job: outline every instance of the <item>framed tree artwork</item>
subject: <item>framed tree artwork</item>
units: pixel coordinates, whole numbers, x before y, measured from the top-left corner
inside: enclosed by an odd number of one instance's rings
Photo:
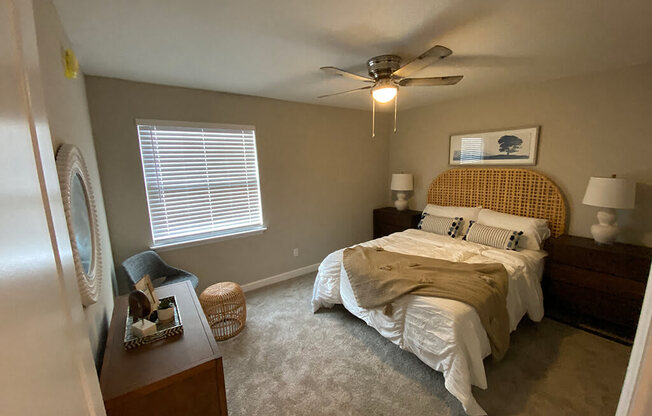
[[[481,133],[458,134],[450,136],[449,165],[535,165],[536,161],[539,126],[535,127],[515,129]]]

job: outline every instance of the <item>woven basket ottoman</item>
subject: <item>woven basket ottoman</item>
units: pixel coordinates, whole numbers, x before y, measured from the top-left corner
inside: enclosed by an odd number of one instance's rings
[[[231,282],[220,282],[209,287],[204,290],[199,297],[200,303],[216,340],[221,341],[232,337],[243,331],[246,321],[246,303],[244,293],[238,284]]]

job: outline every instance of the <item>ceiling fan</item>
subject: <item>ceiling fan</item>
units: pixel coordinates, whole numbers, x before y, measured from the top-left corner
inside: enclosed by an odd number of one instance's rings
[[[409,78],[410,75],[452,54],[451,50],[441,45],[437,45],[402,66],[400,57],[396,55],[382,55],[371,58],[367,63],[369,76],[360,75],[331,66],[319,68],[331,74],[370,83],[366,86],[332,94],[322,95],[317,98],[323,98],[366,90],[371,90],[372,100],[372,137],[375,137],[375,102],[386,103],[395,99],[394,114],[394,132],[396,132],[396,124],[398,93],[399,87],[420,86],[440,86],[456,84],[464,77],[460,75],[454,76],[415,78]]]

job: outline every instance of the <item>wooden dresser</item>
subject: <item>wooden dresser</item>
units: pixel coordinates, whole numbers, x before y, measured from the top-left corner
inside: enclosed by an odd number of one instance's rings
[[[397,232],[403,231],[410,228],[416,228],[421,218],[421,211],[406,210],[400,211],[393,207],[386,207],[373,210],[373,238],[378,238]]]
[[[127,305],[127,296],[116,297],[113,315],[109,331],[100,380],[102,392],[107,414],[124,416],[135,415],[227,415],[226,399],[221,355],[193,288],[188,281],[157,288],[156,292],[159,297],[175,295],[184,328],[182,335],[126,351],[123,346]]]
[[[631,343],[634,337],[642,304],[652,256],[652,248],[617,243],[611,246],[602,246],[587,238],[564,235],[558,238],[550,238],[544,247],[548,254],[543,282],[546,315],[559,320],[626,343]]]

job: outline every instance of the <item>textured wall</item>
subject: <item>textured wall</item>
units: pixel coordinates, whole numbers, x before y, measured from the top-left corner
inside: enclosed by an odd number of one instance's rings
[[[320,262],[330,251],[372,238],[372,209],[386,204],[388,192],[388,139],[383,135],[370,139],[371,116],[369,112],[288,102],[263,98],[149,84],[88,76],[86,82],[92,124],[116,263],[150,246],[151,238],[135,120],[139,118],[256,125],[256,129],[264,221],[269,230],[259,235],[164,251],[160,253],[167,262],[199,275],[201,289],[215,282],[229,280],[243,284]],[[379,131],[388,131],[386,115],[381,115],[378,127]],[[292,248],[299,248],[299,257],[293,257]]]
[[[86,97],[84,78],[81,73],[77,79],[65,78],[61,55],[63,47],[70,47],[70,43],[62,27],[55,9],[50,1],[35,1],[34,5],[38,47],[47,114],[55,152],[61,143],[75,144],[82,151],[91,179],[91,186],[95,195],[99,220],[100,238],[103,254],[101,294],[97,303],[84,308],[91,344],[97,365],[102,354],[106,333],[113,309],[113,261],[101,186]]]
[[[581,203],[590,176],[608,176],[614,174],[637,182],[637,202],[635,210],[618,212],[622,231],[619,240],[639,244],[652,245],[652,124],[652,63],[614,71],[561,79],[522,89],[498,92],[405,111],[399,114],[400,129],[397,135],[390,135],[390,172],[412,172],[415,176],[415,193],[409,204],[413,209],[421,209],[425,206],[427,189],[432,179],[448,168],[449,138],[452,134],[489,131],[516,127],[541,126],[540,133],[537,165],[532,168],[549,176],[561,189],[567,199],[570,217],[569,234],[590,237],[590,225],[596,222],[597,209]]]

